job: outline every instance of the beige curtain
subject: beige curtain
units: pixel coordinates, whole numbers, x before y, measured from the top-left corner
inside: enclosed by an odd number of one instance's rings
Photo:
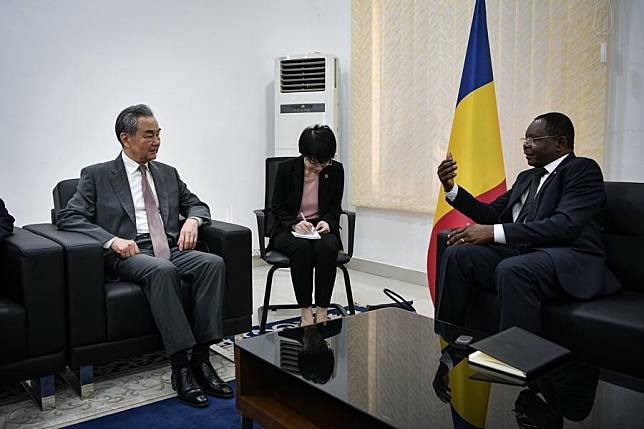
[[[352,205],[429,213],[435,210],[438,186],[434,170],[446,152],[475,0],[352,0],[352,78],[351,127]],[[517,173],[527,167],[519,141],[534,116],[547,111],[561,111],[570,116],[576,128],[575,153],[593,158],[602,165],[605,134],[607,64],[600,62],[600,44],[606,41],[610,20],[610,6],[606,1],[578,0],[487,0],[487,19],[507,180],[510,187]]]

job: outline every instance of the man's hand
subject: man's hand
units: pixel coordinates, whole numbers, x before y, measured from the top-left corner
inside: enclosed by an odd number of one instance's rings
[[[301,234],[309,234],[314,228],[314,227],[311,223],[304,220],[303,220],[293,226],[293,230]]]
[[[456,161],[452,158],[452,154],[448,151],[446,159],[441,162],[438,167],[437,172],[439,179],[443,186],[445,192],[449,192],[453,188],[454,184],[454,179],[456,176],[457,165]]]
[[[326,234],[330,232],[330,228],[327,222],[323,221],[319,221],[315,228],[316,232],[317,231],[321,234]]]
[[[493,242],[494,238],[494,225],[467,224],[466,226],[451,230],[449,234],[447,243],[448,245],[461,244],[484,244]]]
[[[135,241],[118,238],[115,238],[111,245],[111,249],[116,253],[122,258],[127,258],[136,255],[140,253],[138,246]]]
[[[193,218],[188,218],[184,223],[179,236],[178,243],[178,247],[180,251],[187,250],[191,250],[195,248],[197,242],[199,222]]]

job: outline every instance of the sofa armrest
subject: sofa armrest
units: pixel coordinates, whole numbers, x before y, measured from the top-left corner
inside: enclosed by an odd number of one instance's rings
[[[106,327],[103,249],[101,243],[84,234],[60,230],[53,224],[34,224],[23,227],[30,231],[54,241],[63,247],[66,296],[69,328],[68,337],[69,345],[73,347],[89,344],[94,344],[106,341]]]
[[[214,220],[209,224],[201,227],[199,233],[199,239],[205,241],[211,252],[222,257],[226,265],[226,287],[224,307],[224,319],[232,319],[252,315],[252,288],[251,235],[250,229],[239,225]]]
[[[15,228],[14,234],[6,238],[0,247],[2,295],[23,306],[26,314],[28,334],[27,344],[30,356],[39,356],[63,351],[65,346],[65,305],[63,259],[63,252],[61,246],[50,240],[23,229]]]

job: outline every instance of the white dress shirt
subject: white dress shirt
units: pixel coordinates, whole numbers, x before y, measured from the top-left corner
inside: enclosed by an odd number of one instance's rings
[[[537,190],[537,194],[546,180],[557,167],[568,155],[568,153],[544,166],[547,173],[541,177]],[[516,202],[512,208],[512,216],[513,222],[515,222],[527,198],[529,191],[529,187],[521,196],[519,201]],[[506,244],[506,240],[504,230],[502,224],[494,224],[494,242],[500,244]],[[455,183],[452,189],[445,194],[449,201],[454,201],[458,192],[458,185]]]
[[[149,228],[142,187],[142,174],[140,168],[140,164],[130,158],[122,151],[121,155],[125,168],[134,206],[137,235],[145,234],[149,234]],[[151,189],[152,194],[158,207],[158,199],[154,182],[148,163],[146,163],[146,176]],[[105,248],[110,248],[113,242],[118,237],[114,237],[106,242],[103,246]],[[203,221],[198,217],[190,217],[197,220],[200,227]],[[163,225],[160,210],[158,214]]]

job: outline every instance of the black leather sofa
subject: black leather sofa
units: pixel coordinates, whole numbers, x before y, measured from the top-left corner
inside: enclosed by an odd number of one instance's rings
[[[54,407],[54,374],[65,369],[65,299],[63,269],[63,254],[61,246],[45,238],[22,229],[14,228],[14,234],[5,239],[0,246],[0,345],[0,385],[21,381],[40,401],[41,408],[45,409]]]
[[[592,363],[606,370],[619,374],[644,379],[644,183],[608,182],[605,185],[607,197],[607,220],[604,236],[608,267],[621,282],[622,290],[616,294],[595,300],[547,304],[542,311],[544,336],[570,349],[581,359]],[[466,324],[473,329],[494,332],[498,325],[496,296],[492,293],[475,292],[470,299]],[[440,232],[438,242],[437,269],[440,270],[440,260],[446,245],[446,232]]]
[[[54,208],[52,212],[52,224],[40,224],[28,225],[23,228],[59,243],[64,251],[64,267],[68,326],[67,363],[70,368],[79,369],[78,373],[67,372],[66,377],[80,392],[82,397],[92,396],[92,365],[162,349],[162,341],[154,322],[142,289],[136,284],[120,281],[110,281],[104,277],[103,252],[102,245],[84,234],[61,231],[54,225],[56,213],[67,204],[76,189],[77,179],[70,179],[59,183],[54,190]],[[226,287],[224,307],[224,335],[228,336],[244,332],[251,328],[252,299],[251,234],[249,228],[224,222],[214,221],[200,228],[199,239],[209,251],[222,257],[226,265]],[[183,292],[188,292],[189,284],[182,283]],[[188,306],[189,300],[184,298],[184,305]]]

